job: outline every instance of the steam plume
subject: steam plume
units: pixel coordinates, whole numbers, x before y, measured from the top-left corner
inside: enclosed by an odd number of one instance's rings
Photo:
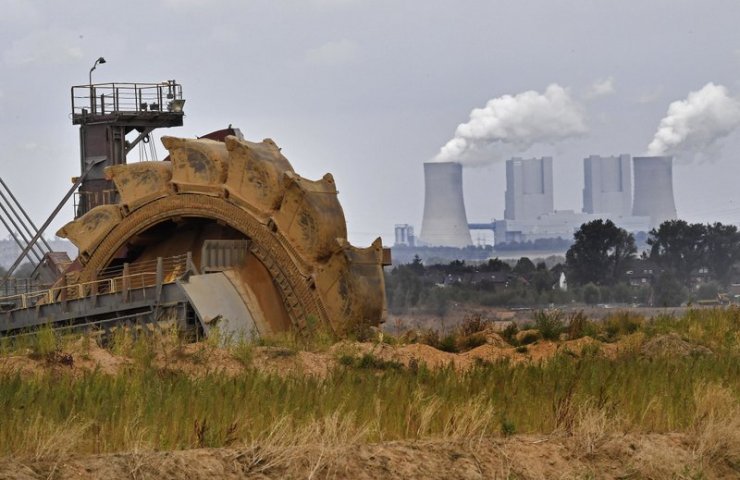
[[[699,90],[690,92],[686,99],[672,102],[669,106],[666,116],[662,119],[653,140],[648,147],[648,155],[670,155],[684,153],[692,157],[714,147],[716,142],[729,134],[740,125],[740,100],[732,97],[728,94],[726,87],[709,83]]]
[[[535,91],[528,91],[514,95],[506,95],[489,100],[485,107],[472,110],[469,122],[461,124],[457,127],[454,138],[447,142],[433,160],[440,162],[452,161],[464,163],[480,163],[492,160],[491,155],[480,155],[481,149],[495,144],[506,148],[502,149],[522,152],[537,143],[553,143],[566,138],[579,135],[587,131],[582,107],[570,96],[568,90],[556,84],[550,84],[542,94]]]

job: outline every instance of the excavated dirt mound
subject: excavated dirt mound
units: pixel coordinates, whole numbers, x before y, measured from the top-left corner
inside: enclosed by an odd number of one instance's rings
[[[651,358],[663,356],[670,356],[683,357],[693,355],[710,355],[714,352],[704,346],[692,344],[684,340],[675,332],[662,335],[658,335],[645,343],[642,347],[641,351],[642,355]]]
[[[703,462],[693,454],[689,437],[681,434],[659,434],[639,435],[630,434],[607,437],[588,455],[575,439],[560,437],[519,436],[506,439],[484,439],[466,442],[444,441],[403,441],[369,444],[281,448],[257,445],[238,449],[203,449],[183,451],[122,453],[57,459],[53,461],[25,461],[18,459],[0,459],[0,478],[11,480],[32,480],[49,478],[82,480],[131,478],[138,479],[269,479],[274,478],[391,479],[528,479],[581,478],[608,479],[643,478],[659,479],[678,478],[702,478],[707,479],[738,478],[740,470],[724,462]]]
[[[485,343],[468,351],[460,353],[445,352],[423,343],[395,344],[343,341],[333,345],[325,351],[314,352],[284,347],[250,347],[247,355],[241,355],[233,349],[218,348],[206,343],[157,346],[150,357],[136,359],[134,352],[126,356],[116,355],[92,342],[79,341],[65,347],[63,352],[42,356],[34,355],[29,351],[0,357],[0,374],[70,373],[76,376],[93,371],[114,375],[131,368],[146,364],[165,371],[181,372],[194,377],[215,373],[231,376],[239,375],[250,369],[277,375],[309,375],[323,377],[341,364],[344,357],[359,358],[366,355],[388,362],[396,362],[406,367],[424,365],[432,369],[450,367],[462,370],[487,362],[494,362],[505,359],[513,363],[545,361],[560,353],[576,357],[592,354],[614,359],[622,352],[632,349],[647,357],[666,355],[682,356],[713,353],[705,347],[688,343],[675,334],[659,335],[647,341],[642,337],[628,336],[616,343],[604,343],[590,337],[555,342],[543,340],[518,348],[509,345],[496,333],[485,331]]]

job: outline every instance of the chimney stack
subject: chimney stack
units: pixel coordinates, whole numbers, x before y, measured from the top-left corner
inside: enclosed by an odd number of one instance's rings
[[[424,163],[425,183],[425,202],[421,233],[418,240],[429,246],[439,246],[464,247],[472,245],[472,241],[468,225],[464,204],[462,182],[462,165],[454,162],[439,162],[437,163]]]

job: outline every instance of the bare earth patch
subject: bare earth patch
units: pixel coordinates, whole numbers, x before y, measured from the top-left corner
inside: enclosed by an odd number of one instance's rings
[[[523,479],[580,478],[610,479],[631,478],[692,478],[700,473],[704,479],[738,478],[738,467],[724,462],[701,464],[690,447],[689,439],[683,434],[610,435],[593,453],[586,454],[572,438],[553,436],[518,436],[507,439],[484,439],[463,442],[447,441],[400,441],[375,444],[354,444],[328,448],[318,445],[278,451],[267,446],[254,445],[242,448],[202,449],[168,452],[135,452],[65,458],[54,461],[27,461],[12,459],[0,460],[0,478],[11,480],[26,480],[46,478],[69,479],[129,478],[144,479],[266,479],[270,478],[435,479]]]

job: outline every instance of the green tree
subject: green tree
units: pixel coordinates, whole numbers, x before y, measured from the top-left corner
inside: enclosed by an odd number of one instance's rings
[[[599,219],[582,225],[574,235],[574,242],[566,254],[566,265],[569,276],[568,280],[578,285],[593,283],[598,285],[613,284],[622,280],[628,267],[636,252],[634,237],[623,229],[619,228],[610,220]]]
[[[669,307],[680,306],[687,297],[687,290],[672,272],[666,271],[658,276],[653,286],[653,305],[661,307]]]
[[[733,272],[732,268],[734,264],[740,261],[740,234],[736,226],[732,225],[724,225],[718,222],[713,224],[708,224],[705,228],[705,236],[703,244],[704,250],[704,266],[708,267],[710,276],[722,285],[728,285],[731,280],[731,276]]]
[[[671,220],[662,223],[658,228],[650,231],[647,243],[650,247],[650,259],[665,270],[672,272],[676,280],[686,286],[690,286],[691,273],[702,266],[705,260],[705,254],[707,226],[700,224],[690,224],[683,220]]]
[[[536,269],[535,264],[527,257],[521,257],[517,262],[514,268],[513,267],[513,272],[526,278],[528,278]]]
[[[592,283],[589,283],[584,286],[583,291],[583,300],[586,304],[593,305],[598,303],[600,299],[600,292],[598,287]]]

